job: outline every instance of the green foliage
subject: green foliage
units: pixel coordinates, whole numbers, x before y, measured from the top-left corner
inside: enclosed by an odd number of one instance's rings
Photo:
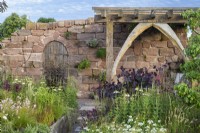
[[[99,81],[103,83],[106,82],[106,71],[101,71],[103,72],[99,73]]]
[[[157,94],[158,90],[154,89],[146,91],[142,89],[137,88],[136,92],[137,93],[131,96],[126,93],[115,93],[121,95],[112,101],[107,102],[111,108],[109,114],[101,118],[99,122],[90,124],[88,129],[84,132],[90,133],[93,129],[97,133],[96,129],[106,133],[109,132],[125,132],[125,130],[131,132],[143,132],[141,131],[147,132],[154,132],[152,131],[148,131],[153,129],[152,126],[156,127],[157,132],[161,132],[160,128],[165,129],[165,132],[173,132],[171,133],[180,132],[200,132],[200,127],[198,127],[200,117],[199,116],[200,110],[195,106],[190,107],[185,105],[180,99],[172,94],[168,93],[161,93],[163,94],[158,93]],[[139,129],[140,131],[134,131]]]
[[[186,50],[186,53],[190,60],[185,62],[182,66],[181,68],[184,73],[186,76],[190,81],[195,80],[200,81],[200,66],[199,68],[200,62],[200,57],[199,59],[200,51],[200,36],[198,33],[189,38],[189,44]],[[188,21],[188,25],[192,30],[194,33],[195,29],[200,27],[200,21],[199,23],[200,15],[200,9],[199,9],[195,11],[191,10],[189,10],[183,13],[183,17],[187,19]]]
[[[99,42],[98,41],[98,40],[94,38],[94,39],[89,40],[87,43],[88,47],[92,48],[96,48],[97,47]]]
[[[46,23],[52,22],[56,22],[57,21],[53,18],[49,18],[41,17],[37,20],[37,22]]]
[[[64,33],[65,38],[68,39],[69,39],[69,38],[72,34],[72,33],[67,31],[67,32]]]
[[[8,7],[6,1],[2,0],[4,1],[0,2],[0,12],[3,13],[7,8]]]
[[[15,32],[17,30],[21,29],[22,27],[26,27],[25,26],[28,21],[27,16],[25,15],[21,16],[21,17],[17,14],[16,13],[12,13],[9,17],[8,16],[2,24],[0,24],[0,40],[5,39],[3,38],[10,37],[11,35],[11,33]]]
[[[76,93],[77,92],[75,83],[70,79],[73,79],[69,77],[68,85],[66,88],[60,87],[50,88],[42,81],[36,84],[29,78],[23,79],[17,79],[4,82],[4,83],[3,88],[0,88],[0,117],[1,123],[0,128],[3,132],[8,133],[16,132],[33,133],[37,132],[44,133],[49,132],[49,126],[64,115],[71,115],[73,111],[77,108]],[[17,84],[21,82],[21,89],[16,90],[14,89],[8,89],[12,84]],[[6,89],[8,90],[2,90]]]
[[[197,92],[193,87],[193,89],[188,87],[187,84],[183,83],[180,84],[176,86],[175,85],[175,90],[177,90],[178,95],[182,98],[184,102],[190,105],[198,105],[200,108],[200,103],[199,98],[200,100],[200,94],[199,96]]]
[[[88,59],[85,59],[81,61],[78,65],[78,70],[82,70],[90,67],[91,63]]]
[[[99,48],[96,53],[96,57],[98,58],[105,59],[106,57],[106,49],[104,48]]]
[[[200,27],[200,20],[199,22],[200,18],[200,8],[197,10],[191,10],[193,9],[185,11],[182,15],[187,21],[188,19],[188,24],[192,30],[194,30],[199,27]]]

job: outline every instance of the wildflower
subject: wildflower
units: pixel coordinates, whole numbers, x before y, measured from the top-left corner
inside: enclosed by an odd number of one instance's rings
[[[152,125],[156,127],[158,125],[155,123]]]
[[[158,120],[158,123],[161,123],[161,120]]]
[[[151,133],[157,133],[157,132],[156,128],[152,128],[150,132]]]
[[[87,127],[82,128],[87,131],[89,131],[89,128]]]
[[[143,122],[139,122],[138,125],[139,126],[143,126],[145,124]]]
[[[129,94],[125,94],[125,97],[130,97],[130,95]]]
[[[147,120],[148,124],[152,124],[153,122],[153,120],[148,120],[148,122]]]
[[[7,120],[7,116],[5,114],[3,117],[4,120]]]
[[[167,130],[166,129],[161,127],[159,131],[163,133],[167,132]]]
[[[119,91],[115,91],[113,92],[114,94],[121,93]]]

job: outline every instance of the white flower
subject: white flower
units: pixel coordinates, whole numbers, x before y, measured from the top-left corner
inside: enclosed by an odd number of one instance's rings
[[[5,120],[7,120],[7,116],[4,115],[3,118]]]
[[[119,91],[115,91],[113,92],[114,94],[121,93]]]
[[[157,132],[156,128],[152,128],[150,132],[151,133],[157,133]]]
[[[131,119],[130,117],[127,122],[129,123],[133,121],[132,117]]]
[[[153,120],[148,120],[148,122],[147,120],[148,124],[152,124],[153,122]]]
[[[139,122],[138,125],[139,126],[143,126],[145,124],[143,122]]]
[[[82,128],[87,131],[89,131],[89,128],[87,127]]]
[[[163,133],[167,132],[167,130],[166,129],[161,127],[159,131]]]
[[[138,89],[140,88],[135,88],[136,91],[140,90]]]
[[[152,125],[156,127],[158,125],[155,123]]]
[[[127,125],[126,128],[129,129],[132,127],[129,125]]]
[[[161,123],[161,120],[158,120],[158,123]]]
[[[130,95],[129,94],[125,94],[125,97],[130,97]]]

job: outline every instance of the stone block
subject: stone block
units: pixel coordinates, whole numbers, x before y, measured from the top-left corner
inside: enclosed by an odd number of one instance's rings
[[[169,63],[173,62],[172,61],[172,58],[168,56],[166,58],[166,62]]]
[[[21,61],[12,60],[14,61],[10,61],[9,66],[10,67],[12,68],[23,67],[23,62]]]
[[[174,49],[172,48],[160,48],[159,52],[160,50],[160,55],[163,56],[171,56],[175,54],[174,51]]]
[[[32,42],[28,42],[26,41],[22,43],[22,47],[25,48],[32,48],[34,43]]]
[[[77,39],[80,40],[89,40],[95,38],[95,34],[89,33],[84,33],[80,34],[77,34]]]
[[[17,32],[19,36],[26,36],[31,35],[31,31],[29,30],[21,29],[23,30],[20,30]]]
[[[133,68],[137,67],[136,66],[136,63],[134,61],[128,62],[128,61],[124,63],[123,66],[123,67],[128,69]]]
[[[6,38],[3,40],[2,39],[2,43],[10,43],[12,41],[10,39]]]
[[[64,27],[65,25],[64,21],[58,21],[58,27]]]
[[[32,48],[23,48],[22,52],[23,50],[23,53],[31,53],[32,52]]]
[[[24,39],[24,36],[11,36],[11,42],[20,42],[24,41],[25,37]]]
[[[90,76],[83,76],[82,81],[83,83],[88,84],[98,83],[97,80],[96,80]]]
[[[60,35],[61,34],[57,31],[56,30],[53,34],[53,38],[56,40]]]
[[[54,34],[55,30],[45,30],[44,32],[44,36],[52,36]]]
[[[142,68],[146,67],[147,69],[151,66],[150,65],[148,62],[138,61],[137,60],[136,64],[135,64],[138,69],[141,68]]]
[[[48,28],[48,23],[37,23],[37,29],[40,30],[47,30]]]
[[[29,37],[28,35],[28,42],[39,42],[40,41],[40,37],[36,36],[34,36],[30,35]]]
[[[3,55],[3,57],[4,61],[8,60],[13,61],[13,60],[20,61],[24,61],[24,56],[22,55],[14,55],[16,56],[10,55]]]
[[[67,20],[65,21],[64,22],[64,26],[68,28],[69,27],[73,26],[75,23],[75,21],[73,20]]]
[[[43,61],[42,58],[42,53],[26,53],[25,55],[24,53],[25,60],[30,61],[42,62]]]
[[[65,27],[61,27],[63,28],[59,27],[54,30],[58,31],[59,33],[63,33],[67,32],[68,29]]]
[[[36,53],[42,53],[44,49],[45,48],[39,45],[34,45],[33,48],[33,52]]]
[[[6,54],[11,55],[22,54],[22,48],[6,48],[2,50],[4,51],[3,52]]]
[[[94,55],[95,57],[97,49],[95,49],[87,47],[79,47],[79,54],[88,55]]]
[[[44,35],[44,30],[31,30],[31,34],[34,36],[40,36]]]
[[[45,38],[40,38],[41,43],[45,45],[52,41],[54,41],[54,37],[53,36],[49,36]]]
[[[97,24],[93,24],[91,25],[85,25],[85,32],[88,33],[86,32],[91,33],[99,33],[104,32],[104,30],[103,25]]]
[[[142,46],[142,44],[138,42],[136,44],[135,42],[133,46],[135,47],[133,49],[134,55],[142,55],[142,49],[143,51]]]
[[[106,37],[106,33],[96,33],[96,39],[104,39],[105,41]]]
[[[68,32],[77,33],[83,33],[84,31],[84,27],[82,26],[74,26],[76,25],[72,26],[69,28],[68,27]]]
[[[78,76],[78,72],[77,69],[74,68],[70,68],[69,71],[69,75],[72,76],[77,77]]]
[[[167,48],[167,41],[153,41],[152,43],[151,41],[152,47],[163,48]]]
[[[143,48],[150,48],[151,47],[151,43],[146,41],[143,41],[142,44]]]
[[[170,48],[174,48],[175,47],[172,43],[171,41],[168,41],[167,45],[169,49]]]
[[[42,68],[43,67],[43,63],[41,62],[39,62],[33,61],[33,67],[36,68]]]
[[[90,76],[92,76],[92,69],[83,69],[85,70],[81,70],[79,73],[79,75]]]
[[[92,75],[97,76],[101,73],[101,69],[95,68],[93,68],[92,71]]]
[[[12,43],[7,43],[5,47],[6,48],[22,48],[22,42],[10,42]]]
[[[87,47],[87,45],[86,41],[78,41],[77,44],[78,47]]]
[[[90,88],[90,91],[95,91],[99,86],[99,84],[89,84]]]
[[[11,33],[11,36],[18,36],[17,32],[13,32],[15,33]]]
[[[129,34],[130,33],[126,33],[122,32],[120,33],[114,33],[113,38],[116,39],[122,40],[126,40]]]
[[[157,62],[158,61],[157,56],[146,56],[145,61],[150,62]]]
[[[159,63],[160,62],[164,62],[165,61],[165,57],[161,56],[159,57],[158,58]]]
[[[161,40],[164,41],[169,41],[169,38],[163,34],[161,34]]]
[[[150,49],[146,48],[143,48],[143,55],[150,56],[157,56],[158,54],[158,49],[156,48],[148,48]]]
[[[85,25],[86,23],[85,19],[78,19],[80,20],[75,20],[75,25]]]
[[[82,55],[70,55],[68,58],[68,62],[70,66],[74,67],[79,63],[81,63],[79,62],[86,58],[85,54],[84,56]]]
[[[179,68],[180,66],[180,64],[176,63],[170,63],[169,67],[173,70],[175,70]]]
[[[89,84],[79,84],[80,88],[79,86],[80,89],[79,90],[85,91],[89,91]]]
[[[98,61],[102,59],[97,58],[96,55],[87,55],[87,59],[91,61]]]
[[[178,62],[179,58],[177,55],[173,55],[172,58],[173,63],[174,62]]]
[[[30,22],[26,24],[26,29],[29,30],[36,30],[36,23],[34,23]]]
[[[41,69],[42,68],[26,68],[26,73],[31,76],[42,75],[43,73]]]

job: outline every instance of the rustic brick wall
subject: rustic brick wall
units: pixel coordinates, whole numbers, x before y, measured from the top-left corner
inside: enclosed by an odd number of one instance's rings
[[[98,39],[99,43],[99,47],[105,47],[106,29],[105,24],[95,24],[93,18],[90,18],[85,20],[73,20],[61,21],[47,24],[41,23],[31,23],[27,24],[26,28],[16,32],[12,34],[11,38],[6,39],[2,41],[4,48],[0,50],[0,60],[4,65],[6,70],[11,72],[12,74],[22,76],[26,75],[30,75],[36,77],[41,76],[43,72],[43,59],[44,61],[43,51],[45,47],[49,42],[54,41],[58,41],[64,44],[67,49],[69,56],[68,60],[69,62],[69,68],[70,74],[76,77],[80,86],[80,90],[83,92],[86,92],[94,87],[98,86],[97,81],[93,77],[95,74],[96,76],[105,68],[106,64],[105,60],[100,59],[96,58],[96,54],[97,48],[89,48],[87,45],[87,41],[94,38]],[[125,54],[118,66],[117,72],[120,72],[119,68],[123,65],[126,68],[138,68],[147,67],[150,71],[154,65],[158,66],[166,63],[167,62],[177,62],[182,59],[182,58],[178,50],[172,44],[167,37],[154,28],[150,28],[139,36]],[[114,57],[115,59],[122,46],[129,34],[131,30],[132,24],[114,24]],[[82,71],[78,71],[75,67],[75,65],[85,58],[89,59],[91,62],[91,67]],[[183,27],[176,27],[175,31],[180,39],[185,48],[187,44],[187,40],[186,33]],[[65,32],[71,32],[67,40],[64,36]],[[172,67],[176,68],[176,65],[172,65]]]

